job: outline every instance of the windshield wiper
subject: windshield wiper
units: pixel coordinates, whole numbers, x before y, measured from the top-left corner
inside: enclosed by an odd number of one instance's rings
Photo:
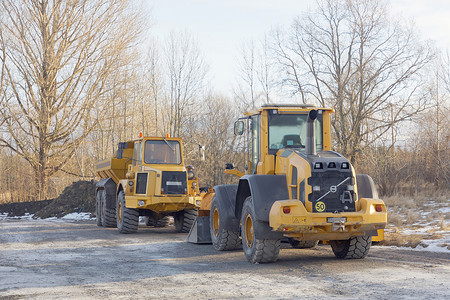
[[[164,142],[166,143],[173,152],[175,152],[175,148],[164,138],[166,137],[163,137]]]

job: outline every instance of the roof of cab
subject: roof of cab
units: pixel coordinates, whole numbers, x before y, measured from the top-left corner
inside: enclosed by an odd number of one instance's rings
[[[290,103],[288,104],[268,104],[262,105],[259,109],[251,111],[244,113],[248,116],[260,114],[262,111],[273,110],[284,111],[288,112],[303,111],[308,111],[313,109],[322,110],[326,110],[331,112],[335,111],[333,109],[329,108],[318,108],[316,105],[312,104],[294,104]]]

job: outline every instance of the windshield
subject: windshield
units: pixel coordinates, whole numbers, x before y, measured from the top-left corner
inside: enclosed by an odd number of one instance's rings
[[[275,153],[277,149],[292,148],[296,148],[301,150],[305,150],[307,126],[307,114],[275,114],[273,115],[269,115],[269,152]],[[322,122],[323,118],[320,110],[319,115],[315,122],[315,133],[316,147],[317,151],[321,151],[323,149],[322,128]]]
[[[149,140],[148,139],[145,143],[144,163],[149,164],[181,164],[181,156],[180,145],[178,141]]]

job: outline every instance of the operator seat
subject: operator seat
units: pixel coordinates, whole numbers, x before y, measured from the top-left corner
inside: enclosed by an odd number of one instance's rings
[[[303,147],[302,142],[301,144],[301,139],[299,135],[285,135],[282,140],[281,143],[283,146],[283,148],[299,148]]]

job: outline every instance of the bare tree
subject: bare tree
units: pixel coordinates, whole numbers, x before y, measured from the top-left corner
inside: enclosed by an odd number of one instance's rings
[[[258,60],[256,72],[258,81],[260,84],[262,90],[262,94],[264,95],[263,100],[266,104],[271,102],[271,95],[275,85],[277,84],[274,78],[274,73],[275,73],[273,60],[271,56],[269,42],[267,36],[265,36],[261,43],[261,50],[258,56]]]
[[[142,11],[132,7],[132,1],[114,0],[101,0],[97,1],[79,0],[70,1],[48,0],[37,1],[31,0],[3,0],[0,5],[6,16],[0,25],[5,39],[6,51],[5,79],[6,87],[0,110],[5,122],[2,128],[7,130],[10,138],[0,138],[0,143],[13,151],[26,160],[34,171],[38,198],[46,200],[49,184],[49,178],[59,171],[64,171],[64,166],[73,156],[78,146],[92,129],[89,119],[91,109],[99,99],[105,95],[112,74],[116,72],[126,60],[134,43],[144,27]]]
[[[279,31],[274,33],[273,49],[284,72],[282,83],[291,89],[294,94],[299,94],[304,102],[313,101],[322,106],[330,106],[336,109],[332,125],[337,139],[337,146],[342,153],[354,160],[358,153],[374,142],[396,124],[412,116],[426,107],[419,92],[422,82],[419,74],[432,59],[434,54],[430,47],[419,44],[413,30],[393,21],[387,14],[382,2],[377,0],[319,0],[317,10],[296,19],[288,34]],[[395,109],[393,119],[390,113],[391,104]]]
[[[234,92],[234,95],[239,104],[240,103],[244,105],[244,109],[254,109],[258,100],[257,90],[256,59],[256,48],[253,40],[242,43],[240,51],[241,55],[238,60],[238,82]]]
[[[172,32],[164,47],[164,61],[167,72],[167,83],[168,93],[166,97],[166,128],[172,136],[179,136],[181,135],[186,115],[190,110],[194,108],[195,101],[200,95],[203,90],[205,77],[207,73],[207,66],[201,54],[200,50],[196,41],[188,32],[178,33]]]

